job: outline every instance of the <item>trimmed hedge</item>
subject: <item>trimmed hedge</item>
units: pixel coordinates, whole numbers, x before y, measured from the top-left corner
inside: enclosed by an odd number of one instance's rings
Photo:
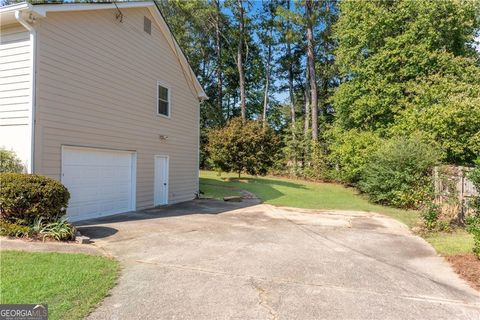
[[[0,173],[0,216],[2,219],[24,225],[33,225],[34,221],[40,217],[46,222],[52,222],[57,220],[66,214],[66,210],[70,195],[66,187],[58,181],[44,176],[27,174],[11,173]]]

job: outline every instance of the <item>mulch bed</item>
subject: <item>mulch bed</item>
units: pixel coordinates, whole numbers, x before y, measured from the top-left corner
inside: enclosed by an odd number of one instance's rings
[[[457,255],[453,255],[445,257],[447,261],[451,264],[455,271],[474,288],[480,291],[480,260],[472,254],[461,254]]]

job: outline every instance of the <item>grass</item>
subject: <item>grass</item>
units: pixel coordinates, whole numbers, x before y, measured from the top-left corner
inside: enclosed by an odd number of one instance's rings
[[[119,272],[119,265],[117,261],[108,258],[81,254],[51,253],[37,253],[18,251],[1,251],[0,256],[0,278],[1,282],[0,295],[0,304],[48,304],[49,314],[49,319],[82,319],[105,297],[116,282]]]
[[[252,192],[266,203],[278,206],[284,206],[301,208],[320,209],[355,210],[359,211],[376,212],[387,215],[399,220],[409,226],[413,226],[419,217],[418,211],[410,211],[372,204],[366,198],[362,196],[353,188],[347,188],[338,184],[310,182],[306,181],[272,177],[259,177],[245,176],[239,179],[233,174],[222,174],[220,177],[216,172],[208,171],[201,171],[200,176],[200,188],[205,196],[220,199],[226,196],[239,194],[240,190],[246,190]]]
[[[424,236],[425,240],[429,242],[435,249],[438,253],[445,256],[457,254],[472,253],[473,243],[474,245],[473,236],[464,230],[459,229],[449,233],[441,232],[429,234]]]

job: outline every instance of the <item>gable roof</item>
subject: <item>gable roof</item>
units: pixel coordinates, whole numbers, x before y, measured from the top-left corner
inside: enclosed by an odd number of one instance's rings
[[[175,38],[157,6],[154,1],[134,1],[130,2],[114,2],[74,3],[50,4],[37,4],[33,5],[26,2],[0,7],[0,21],[3,26],[16,21],[14,16],[16,11],[31,13],[36,18],[40,19],[46,17],[48,12],[86,11],[91,10],[95,10],[137,8],[144,8],[148,9],[164,36],[170,48],[178,59],[185,77],[188,84],[192,86],[197,96],[201,100],[209,99],[208,98],[192,69],[184,53],[178,44]]]

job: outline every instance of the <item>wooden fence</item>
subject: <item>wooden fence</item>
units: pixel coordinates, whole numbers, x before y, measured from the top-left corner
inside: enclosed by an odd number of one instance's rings
[[[435,201],[441,208],[443,213],[462,224],[465,222],[465,217],[473,212],[470,205],[470,200],[474,197],[480,195],[473,184],[467,177],[471,168],[458,166],[440,166],[434,168]]]

